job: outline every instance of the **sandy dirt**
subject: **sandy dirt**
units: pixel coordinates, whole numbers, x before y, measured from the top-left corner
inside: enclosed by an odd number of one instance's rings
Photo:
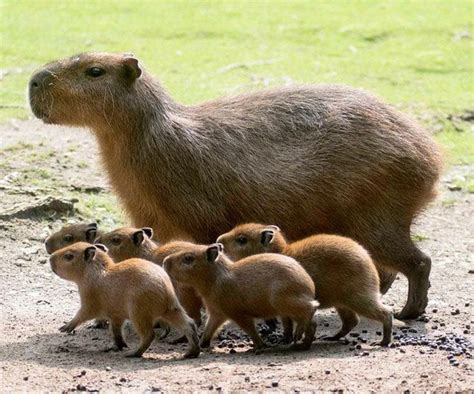
[[[363,319],[352,335],[336,343],[326,342],[318,337],[337,331],[340,324],[333,310],[319,312],[317,338],[309,352],[291,351],[284,346],[276,346],[257,356],[251,352],[248,339],[231,324],[214,344],[196,360],[180,360],[187,346],[169,344],[176,333],[162,341],[156,340],[143,359],[125,359],[122,354],[103,352],[112,343],[108,331],[81,326],[73,335],[59,333],[58,328],[73,316],[79,305],[78,293],[74,285],[55,276],[50,269],[42,241],[52,229],[57,229],[66,221],[98,220],[105,230],[124,221],[101,173],[95,141],[86,131],[47,126],[35,121],[13,121],[0,127],[0,252],[2,264],[0,287],[0,382],[2,391],[197,391],[218,390],[228,392],[242,390],[297,392],[323,391],[391,392],[474,390],[472,352],[474,321],[474,268],[473,211],[474,195],[458,185],[474,168],[465,166],[451,168],[444,177],[439,198],[417,221],[413,232],[421,246],[433,259],[429,305],[423,319],[407,322],[395,321],[395,340],[392,348],[373,347],[369,344],[380,338],[378,324]],[[383,301],[398,310],[403,305],[406,294],[406,279],[400,276]],[[41,199],[47,196],[65,200],[78,199],[75,210],[66,214],[42,207]],[[130,327],[125,327],[126,339],[132,346],[138,340]]]

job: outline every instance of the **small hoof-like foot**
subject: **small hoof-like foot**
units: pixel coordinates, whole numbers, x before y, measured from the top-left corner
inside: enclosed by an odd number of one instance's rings
[[[67,323],[65,324],[59,328],[59,331],[62,332],[70,333],[74,332],[75,326],[70,323]]]
[[[197,358],[198,357],[200,353],[200,348],[198,347],[196,347],[189,350],[184,354],[183,359]]]
[[[125,357],[130,358],[141,358],[143,353],[136,350],[133,350],[125,353]]]

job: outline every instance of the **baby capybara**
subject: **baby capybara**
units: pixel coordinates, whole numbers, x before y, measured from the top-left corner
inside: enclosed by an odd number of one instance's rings
[[[120,350],[126,346],[122,336],[121,329],[125,320],[130,319],[140,338],[140,343],[137,349],[129,351],[126,355],[130,357],[140,357],[148,348],[155,337],[153,329],[158,319],[183,332],[186,336],[190,344],[190,348],[184,357],[197,357],[200,352],[195,324],[185,313],[176,296],[169,276],[161,267],[148,261],[140,259],[128,259],[116,265],[106,252],[106,247],[102,245],[92,245],[87,243],[79,242],[55,252],[50,258],[51,268],[59,277],[76,283],[80,294],[81,306],[75,317],[60,330],[66,332],[71,332],[79,325],[88,320],[95,318],[104,318],[110,322],[116,349]]]
[[[294,258],[304,267],[315,283],[315,297],[320,302],[320,308],[335,307],[343,323],[341,330],[336,334],[328,339],[336,340],[346,335],[357,325],[359,320],[358,315],[379,321],[383,324],[383,338],[380,344],[384,346],[390,344],[392,331],[392,312],[380,301],[379,278],[376,269],[367,251],[356,242],[348,238],[335,235],[315,235],[289,244],[278,227],[252,223],[237,226],[229,232],[220,236],[217,241],[223,244],[229,257],[236,260],[260,253],[281,253]]]
[[[77,224],[67,225],[50,235],[45,241],[45,247],[48,254],[51,254],[58,250],[77,242],[83,242],[94,243],[97,236],[99,236],[98,228],[96,223],[81,223]]]
[[[275,223],[284,230],[289,240],[297,240],[316,233],[335,233],[355,239],[369,250],[381,275],[381,288],[384,293],[390,286],[397,272],[402,272],[409,280],[408,300],[398,318],[412,318],[420,315],[426,307],[431,259],[416,247],[410,236],[410,229],[414,218],[433,197],[441,169],[441,157],[436,144],[422,128],[398,111],[367,92],[349,87],[334,85],[296,85],[223,98],[187,107],[174,101],[132,54],[84,53],[48,64],[33,74],[29,84],[30,105],[35,115],[47,123],[89,127],[97,138],[102,158],[111,183],[136,227],[151,226],[160,242],[181,239],[208,244],[241,222]]]
[[[176,241],[161,245],[152,240],[153,230],[147,227],[143,228],[123,227],[101,235],[97,238],[96,242],[103,244],[108,248],[108,253],[115,262],[120,262],[126,259],[133,258],[142,258],[153,262],[161,266],[165,257],[174,252],[179,250],[181,246],[188,243],[184,241]],[[198,326],[201,324],[201,312],[202,302],[193,288],[182,284],[175,283],[175,289],[180,302],[190,317],[193,318]]]
[[[201,341],[201,347],[208,347],[215,331],[229,319],[238,324],[252,339],[257,353],[265,346],[256,329],[254,319],[279,317],[291,320],[297,324],[295,340],[304,332],[303,344],[295,344],[297,348],[309,349],[314,338],[316,324],[313,318],[318,304],[314,299],[314,283],[300,264],[290,257],[271,253],[253,256],[234,262],[224,255],[222,244],[213,244],[209,245],[190,245],[164,259],[164,267],[173,279],[194,287],[202,298],[206,307],[208,318]]]

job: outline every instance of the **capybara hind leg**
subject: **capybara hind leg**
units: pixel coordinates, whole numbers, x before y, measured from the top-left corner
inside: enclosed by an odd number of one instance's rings
[[[240,316],[237,318],[233,319],[252,339],[254,345],[255,353],[258,354],[266,347],[263,341],[257,331],[254,320],[253,318],[245,316]]]
[[[314,339],[315,334],[316,330],[316,322],[314,318],[309,320],[298,320],[297,323],[295,338],[295,342],[292,347],[293,349],[298,350],[308,350],[311,346]],[[296,343],[296,338],[303,336],[298,333],[303,332],[304,334],[303,343]]]
[[[114,342],[114,347],[110,350],[115,350],[119,351],[123,349],[124,347],[128,347],[124,340],[122,334],[122,329],[123,321],[118,320],[120,321],[111,321],[110,324]]]
[[[194,322],[191,318],[187,316],[183,309],[177,308],[174,310],[169,312],[161,318],[184,334],[190,346],[187,352],[185,353],[184,358],[193,358],[198,357],[200,351],[199,340],[196,326]]]
[[[391,342],[392,336],[392,329],[393,315],[390,309],[385,306],[378,300],[366,300],[354,300],[353,304],[356,306],[354,308],[358,314],[367,318],[381,322],[383,325],[383,334],[382,341],[378,344],[382,346],[387,346]]]
[[[407,276],[408,282],[408,295],[406,304],[402,310],[394,316],[398,319],[413,319],[419,317],[424,312],[428,302],[428,290],[430,286],[429,277],[431,269],[431,259],[417,248],[413,245],[413,253],[407,259],[408,263],[401,271]]]
[[[356,313],[351,310],[351,309],[340,307],[336,309],[340,317],[342,322],[342,326],[340,330],[335,335],[328,337],[324,338],[325,340],[334,341],[338,340],[346,335],[359,323],[359,319]]]
[[[381,294],[386,294],[391,287],[396,278],[397,274],[397,272],[395,272],[381,266],[381,265],[377,264],[377,270],[379,275],[380,281],[380,290]]]
[[[176,289],[176,293],[181,304],[188,315],[190,317],[193,319],[198,327],[201,325],[201,309],[203,304],[201,299],[196,292],[192,287],[182,285],[178,283],[175,287]]]
[[[143,318],[143,315],[141,318],[132,316],[131,319],[132,323],[140,338],[140,342],[139,346],[135,349],[130,351],[125,354],[126,357],[141,357],[143,353],[147,350],[155,338],[155,334],[153,328],[153,322]]]
[[[290,344],[293,340],[293,323],[292,319],[287,317],[283,317],[282,319],[283,331],[283,343]]]

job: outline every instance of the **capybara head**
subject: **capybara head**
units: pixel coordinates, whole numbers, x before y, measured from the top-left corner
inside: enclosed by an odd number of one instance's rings
[[[60,249],[77,242],[83,242],[94,243],[97,235],[97,223],[92,223],[86,224],[82,223],[80,224],[76,224],[65,226],[58,231],[49,236],[45,241],[45,247],[48,254],[51,254]]]
[[[127,259],[140,257],[146,252],[142,249],[149,248],[149,244],[153,235],[153,230],[148,227],[141,228],[123,227],[101,235],[96,239],[96,243],[105,245],[108,249],[108,253],[115,262],[119,262]]]
[[[119,117],[127,107],[133,106],[134,101],[131,97],[135,83],[142,75],[142,70],[137,59],[133,55],[127,54],[97,53],[83,53],[65,59],[50,63],[34,73],[29,81],[29,97],[32,110],[35,115],[46,123],[85,126],[108,124],[115,117]]]
[[[218,237],[217,242],[223,244],[226,253],[232,260],[238,260],[255,254],[264,253],[281,253],[286,245],[286,241],[279,227],[274,225],[268,225],[253,223],[238,225],[230,231]]]
[[[174,280],[187,284],[192,286],[196,280],[204,280],[211,277],[216,270],[216,267],[219,263],[220,257],[223,251],[223,245],[218,243],[208,245],[204,245],[190,244],[182,247],[182,249],[170,255],[164,259],[163,264],[165,269]]]
[[[63,279],[78,283],[82,280],[88,267],[95,264],[101,263],[110,259],[107,255],[107,248],[103,245],[94,245],[83,242],[78,242],[54,252],[50,257],[50,264],[53,272]]]

